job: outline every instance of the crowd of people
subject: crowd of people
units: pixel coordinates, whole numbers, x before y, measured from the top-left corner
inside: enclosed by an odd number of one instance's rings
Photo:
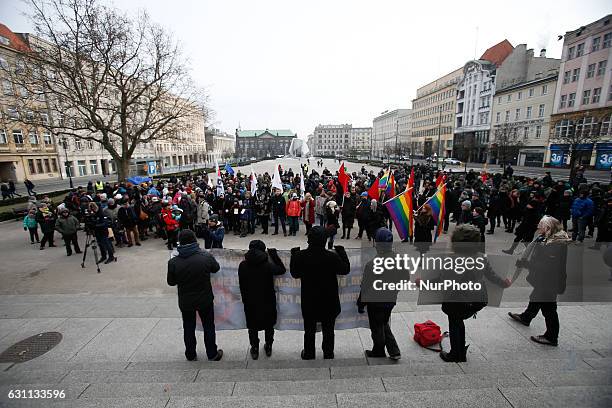
[[[221,359],[222,351],[215,348],[211,282],[201,278],[194,285],[209,295],[190,298],[196,292],[181,295],[181,285],[193,285],[183,281],[195,254],[212,274],[220,267],[211,255],[199,250],[197,238],[203,239],[205,248],[223,248],[224,235],[231,234],[244,238],[251,237],[250,246],[239,274],[253,359],[259,354],[258,330],[265,330],[265,354],[271,354],[275,316],[269,303],[274,297],[267,283],[253,282],[251,270],[265,270],[265,282],[286,271],[274,250],[266,250],[263,235],[308,235],[308,250],[292,252],[290,275],[302,281],[302,306],[305,332],[302,358],[314,359],[314,334],[317,322],[322,322],[324,358],[333,358],[333,327],[338,311],[336,274],[348,273],[348,261],[341,240],[362,239],[378,242],[392,241],[394,227],[384,202],[405,189],[412,170],[415,178],[413,197],[416,211],[413,236],[407,238],[421,254],[426,253],[434,241],[435,222],[429,200],[438,190],[439,171],[427,164],[393,166],[389,170],[395,181],[395,192],[372,191],[371,186],[385,173],[361,169],[350,174],[346,192],[339,171],[330,171],[320,159],[310,169],[310,160],[305,160],[296,170],[279,167],[272,172],[257,175],[231,171],[213,177],[199,173],[138,184],[93,182],[72,190],[57,207],[46,197],[39,201],[31,196],[29,212],[22,223],[32,243],[40,242],[40,249],[54,246],[54,233],[58,231],[65,243],[67,255],[81,252],[77,237],[80,225],[95,238],[102,253],[97,262],[116,262],[115,248],[138,246],[146,239],[160,239],[170,251],[178,246],[179,256],[169,262],[168,283],[179,287],[185,332],[186,358],[195,359],[195,314],[197,309],[203,322],[208,359]],[[513,243],[504,252],[512,254],[522,242],[526,246],[538,240],[583,242],[586,237],[596,237],[592,249],[610,241],[612,226],[612,190],[610,186],[587,182],[582,167],[572,180],[555,180],[548,171],[540,179],[514,175],[512,167],[508,165],[502,172],[490,173],[443,171],[446,194],[443,233],[447,233],[451,224],[456,223],[454,239],[484,243],[487,235],[496,234],[503,227]],[[560,287],[549,292],[546,303],[535,297],[523,314],[509,314],[512,319],[527,325],[541,309],[547,322],[547,334],[532,338],[539,343],[556,345],[559,328],[555,300]],[[383,356],[385,345],[391,358],[399,358],[399,353],[389,326],[391,303],[386,309],[368,312],[375,345],[370,356]],[[447,307],[453,350],[440,356],[446,361],[465,361],[465,331],[462,321],[478,311]],[[506,288],[511,282],[486,276]],[[330,271],[313,278],[311,270]],[[523,267],[528,265],[533,256],[521,260]],[[323,296],[329,301],[322,312]]]

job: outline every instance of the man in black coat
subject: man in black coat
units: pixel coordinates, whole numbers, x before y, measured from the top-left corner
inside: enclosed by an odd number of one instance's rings
[[[274,192],[270,200],[270,205],[271,207],[275,225],[275,231],[272,235],[278,235],[279,221],[282,227],[284,236],[287,236],[285,223],[286,219],[286,201],[282,194],[282,191],[279,189],[274,189]]]
[[[286,268],[274,248],[269,248],[266,253],[265,243],[259,240],[252,240],[249,245],[249,249],[245,255],[245,260],[240,263],[238,270],[240,289],[247,324],[250,346],[250,353],[253,359],[257,361],[259,354],[259,342],[258,331],[265,330],[265,342],[264,349],[267,356],[271,356],[274,337],[274,328],[277,318],[276,296],[274,285],[274,276],[285,274]]]
[[[302,359],[306,360],[315,359],[315,337],[317,321],[322,323],[323,342],[322,347],[325,359],[334,359],[334,333],[335,321],[341,310],[338,289],[337,275],[347,275],[350,271],[350,263],[343,246],[335,246],[335,252],[325,249],[326,235],[325,230],[319,226],[313,226],[309,232],[308,237],[308,248],[304,250],[297,248],[291,248],[290,272],[292,277],[301,280],[301,306],[304,323],[304,348],[301,353]]]
[[[178,299],[183,321],[185,352],[186,359],[190,361],[197,360],[195,331],[196,323],[196,310],[199,315],[203,324],[205,346],[208,359],[212,361],[220,361],[223,355],[223,350],[217,349],[214,316],[213,301],[214,297],[210,280],[210,274],[218,271],[220,266],[212,255],[200,249],[194,232],[190,230],[183,230],[179,235],[178,255],[168,261],[167,283],[171,286],[178,286]]]

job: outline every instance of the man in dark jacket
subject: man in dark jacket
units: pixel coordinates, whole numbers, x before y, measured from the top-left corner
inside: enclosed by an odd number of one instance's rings
[[[301,279],[301,306],[304,323],[304,348],[301,353],[302,359],[306,360],[315,359],[315,343],[316,323],[321,321],[322,325],[323,340],[322,347],[325,359],[334,359],[334,333],[335,321],[341,310],[338,289],[337,275],[347,275],[350,271],[350,263],[343,246],[336,246],[334,252],[325,249],[326,235],[325,230],[319,226],[313,226],[309,232],[308,237],[308,248],[304,250],[297,248],[291,248],[290,272],[293,278]]]
[[[275,231],[272,235],[278,235],[279,221],[282,227],[284,236],[287,236],[285,223],[286,217],[286,201],[282,194],[282,190],[276,188],[270,201],[270,205],[271,207],[275,225]]]
[[[79,226],[79,222],[77,218],[71,215],[70,214],[69,209],[65,208],[60,211],[60,217],[56,220],[55,229],[61,234],[64,241],[67,253],[67,256],[71,256],[72,252],[71,243],[74,247],[75,251],[78,255],[81,251],[78,242],[77,233]]]
[[[401,353],[390,326],[391,313],[396,304],[398,291],[385,290],[374,293],[374,280],[379,279],[379,275],[375,275],[373,268],[374,261],[372,260],[365,265],[361,292],[357,304],[359,313],[363,313],[367,307],[369,325],[373,342],[373,349],[365,351],[366,356],[371,358],[384,357],[386,347],[390,359],[397,360],[401,359]],[[377,230],[374,237],[377,257],[384,258],[393,258],[397,255],[392,251],[393,235],[389,229],[382,227]],[[404,276],[396,269],[384,269],[385,282],[399,282]]]
[[[210,280],[210,274],[218,271],[220,266],[212,255],[200,249],[194,232],[190,230],[183,230],[179,235],[178,255],[168,261],[167,283],[171,286],[178,286],[178,299],[183,321],[185,352],[186,359],[190,361],[197,360],[195,331],[196,323],[196,311],[199,315],[203,324],[205,346],[208,359],[212,361],[220,361],[224,353],[221,349],[217,349],[214,319],[214,312],[213,301],[214,297]]]
[[[245,260],[240,263],[238,271],[240,290],[247,324],[250,346],[250,353],[253,359],[257,361],[259,354],[259,343],[258,330],[265,330],[265,342],[264,349],[267,356],[271,356],[274,337],[274,328],[277,318],[276,297],[274,285],[274,276],[285,274],[286,268],[274,248],[269,248],[266,254],[266,246],[261,240],[252,240],[249,245],[249,249],[245,255]]]

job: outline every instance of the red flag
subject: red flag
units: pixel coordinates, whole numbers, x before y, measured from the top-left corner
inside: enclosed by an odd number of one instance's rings
[[[379,189],[379,178],[377,177],[375,181],[369,189],[368,192],[368,196],[369,196],[373,199],[379,200],[380,196],[378,195],[380,194]]]
[[[342,163],[339,170],[339,174],[338,179],[342,187],[344,193],[348,191],[348,185],[350,178],[350,176],[345,172],[345,168],[344,163]]]
[[[484,171],[481,173],[481,177],[483,184],[486,183],[487,179],[487,175],[486,171]]]
[[[412,168],[409,178],[406,190],[407,192],[410,191],[410,194],[407,201],[408,203],[408,207],[409,213],[408,211],[409,227],[408,232],[410,237],[412,237],[414,233],[414,213],[413,209],[414,203],[413,204],[414,190],[414,168]]]

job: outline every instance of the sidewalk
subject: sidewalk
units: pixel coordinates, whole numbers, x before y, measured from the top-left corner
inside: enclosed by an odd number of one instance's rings
[[[336,360],[323,360],[319,349],[318,360],[305,362],[299,359],[303,333],[299,331],[276,331],[273,356],[253,361],[248,354],[247,330],[217,331],[217,343],[225,352],[222,363],[187,362],[183,355],[181,320],[174,295],[124,297],[100,295],[56,295],[38,296],[2,295],[0,299],[0,350],[18,341],[44,331],[58,331],[64,336],[59,345],[40,357],[18,365],[0,364],[0,402],[6,406],[25,406],[24,402],[8,401],[9,389],[64,389],[67,399],[49,405],[49,401],[29,400],[26,406],[233,406],[248,402],[250,406],[422,406],[425,399],[432,406],[546,406],[608,406],[612,400],[612,328],[609,323],[611,305],[582,305],[560,306],[561,332],[559,348],[536,345],[528,336],[544,332],[544,321],[538,317],[529,328],[517,325],[505,315],[519,308],[485,308],[475,320],[466,321],[469,348],[468,363],[444,364],[435,353],[420,347],[412,340],[414,323],[432,319],[446,328],[446,318],[438,307],[417,307],[401,303],[392,317],[392,326],[402,352],[402,359],[396,365],[385,359],[365,359],[363,352],[372,346],[368,329],[336,331]],[[199,332],[199,359],[206,358]]]

